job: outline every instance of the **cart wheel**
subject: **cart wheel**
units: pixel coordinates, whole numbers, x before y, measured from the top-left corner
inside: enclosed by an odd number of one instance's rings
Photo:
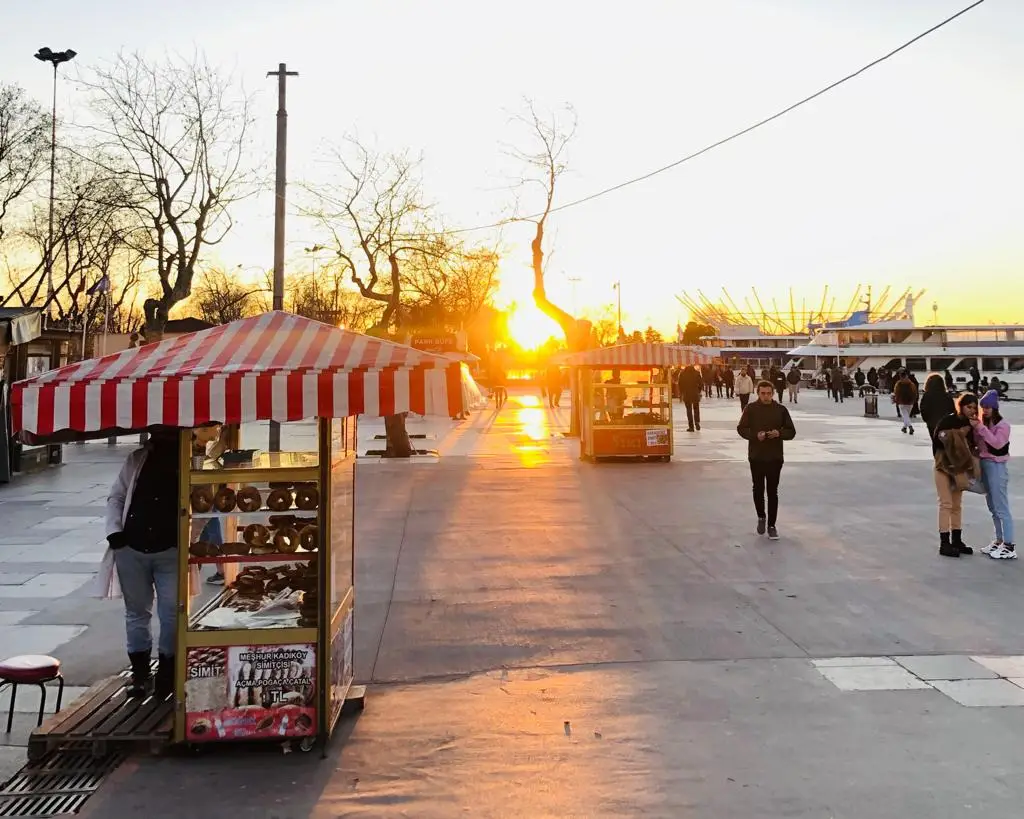
[[[315,736],[308,736],[301,739],[298,745],[299,750],[304,753],[310,752],[315,746],[317,737]]]

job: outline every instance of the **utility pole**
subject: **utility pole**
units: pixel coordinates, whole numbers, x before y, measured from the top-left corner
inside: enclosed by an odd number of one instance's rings
[[[283,310],[284,296],[284,262],[285,240],[286,188],[287,129],[286,89],[287,77],[298,76],[298,72],[286,70],[286,63],[280,63],[276,71],[267,72],[267,77],[276,76],[278,80],[278,99],[276,145],[275,216],[274,233],[273,310]],[[269,432],[269,449],[273,452],[280,451],[280,423],[271,420]]]

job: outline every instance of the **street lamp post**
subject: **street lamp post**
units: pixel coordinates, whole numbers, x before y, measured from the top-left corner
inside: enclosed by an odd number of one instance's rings
[[[53,245],[55,190],[55,162],[56,126],[57,70],[60,64],[72,60],[76,55],[76,51],[69,49],[62,52],[53,52],[49,47],[41,47],[34,56],[38,60],[51,63],[53,67],[53,89],[52,96],[50,170],[49,191],[49,221],[45,265],[47,280],[47,302],[44,314],[44,320],[49,314],[54,296],[53,269]]]
[[[616,281],[613,285],[613,289],[617,290],[617,311],[618,331],[619,340],[621,341],[625,335],[623,326],[622,325],[622,314],[621,291],[621,281]]]

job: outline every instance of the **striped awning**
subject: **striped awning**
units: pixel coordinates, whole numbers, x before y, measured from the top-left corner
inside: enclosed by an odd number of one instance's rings
[[[589,350],[565,356],[559,363],[565,366],[574,366],[620,368],[631,366],[644,367],[667,367],[682,366],[710,361],[707,354],[686,346],[661,343],[631,343]]]
[[[293,421],[314,417],[385,416],[407,411],[450,417],[463,410],[463,379],[471,379],[464,365],[444,357],[283,312],[277,311],[99,358],[72,364],[14,384],[11,399],[13,429],[34,436],[50,436],[64,431],[91,433],[106,430],[140,430],[153,425],[192,427],[210,422],[237,423],[262,420]]]

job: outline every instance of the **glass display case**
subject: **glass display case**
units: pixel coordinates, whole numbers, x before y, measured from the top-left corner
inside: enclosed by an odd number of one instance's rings
[[[181,443],[182,464],[180,554],[176,741],[198,742],[284,738],[298,739],[306,751],[317,737],[329,737],[353,677],[352,663],[354,418],[317,420],[319,451],[267,453],[229,448],[215,460],[194,453],[192,430],[183,431]],[[223,577],[222,587],[201,583],[199,568],[214,565]]]
[[[610,373],[588,368],[579,368],[579,380],[581,435],[581,456],[588,460],[607,458],[646,458],[669,461],[673,444],[671,386],[657,371],[627,372],[614,371]]]

